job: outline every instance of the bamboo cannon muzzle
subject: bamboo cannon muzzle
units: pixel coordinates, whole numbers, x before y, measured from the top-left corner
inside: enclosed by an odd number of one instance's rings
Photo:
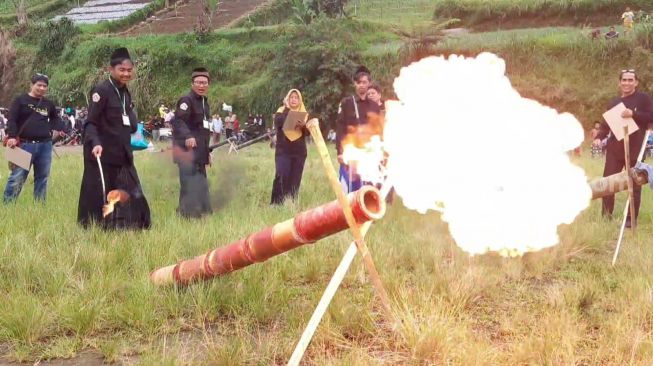
[[[208,279],[235,271],[257,262],[262,262],[272,257],[303,245],[312,243],[349,228],[343,210],[337,200],[319,207],[297,214],[294,218],[264,229],[226,246],[214,249],[207,253],[188,260],[181,261],[177,264],[157,269],[150,274],[151,281],[157,285],[166,285],[175,283],[181,285],[186,285],[196,281]],[[347,197],[351,205],[356,222],[360,225],[368,221],[380,219],[385,214],[386,206],[378,190],[374,187],[366,186],[357,191],[350,193]]]
[[[634,168],[630,168],[627,174],[626,170],[610,176],[597,179],[589,183],[592,193],[592,200],[612,195],[616,193],[628,190],[628,182],[629,178],[628,173],[630,173],[630,176],[634,185],[639,186],[646,184],[649,180],[648,174],[645,170]]]

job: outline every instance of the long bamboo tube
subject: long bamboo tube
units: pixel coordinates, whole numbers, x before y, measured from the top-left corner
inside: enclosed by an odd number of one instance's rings
[[[177,264],[157,269],[150,274],[150,278],[153,283],[159,285],[175,284],[186,285],[199,280],[203,280],[229,273],[257,262],[262,262],[272,257],[303,245],[313,243],[326,237],[347,229],[348,223],[339,201],[334,201],[299,214],[293,218],[264,229],[226,246],[214,249],[207,253],[188,260],[181,261]],[[360,225],[368,221],[380,219],[384,215],[386,208],[385,201],[381,199],[379,191],[373,187],[364,187],[357,191],[350,193],[347,197],[355,223]]]
[[[628,190],[628,185],[629,175],[632,180],[633,184],[638,186],[646,184],[648,181],[648,175],[646,171],[634,168],[631,168],[626,171],[621,172],[610,176],[597,179],[589,183],[592,193],[592,199],[596,199],[612,195],[616,193]]]

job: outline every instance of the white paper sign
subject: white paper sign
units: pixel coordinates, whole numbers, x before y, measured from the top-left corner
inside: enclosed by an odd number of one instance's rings
[[[623,103],[619,103],[619,104],[604,113],[603,116],[605,120],[608,124],[613,134],[618,141],[623,140],[624,136],[624,126],[628,126],[629,135],[633,133],[639,129],[633,118],[625,118],[621,117],[622,112],[626,109],[625,105]]]

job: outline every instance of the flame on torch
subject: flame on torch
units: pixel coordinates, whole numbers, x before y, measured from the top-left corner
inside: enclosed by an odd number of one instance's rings
[[[129,199],[129,194],[123,190],[111,190],[107,195],[107,203],[103,206],[102,211],[103,218],[107,217],[110,214],[114,211],[114,206],[119,203],[122,204],[126,203]]]

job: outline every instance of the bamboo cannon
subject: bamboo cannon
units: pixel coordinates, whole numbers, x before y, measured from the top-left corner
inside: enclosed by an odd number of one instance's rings
[[[226,246],[214,249],[205,254],[165,267],[157,269],[150,274],[150,280],[156,285],[167,285],[172,284],[185,285],[219,276],[241,269],[254,263],[261,262],[275,256],[306,244],[310,244],[349,228],[348,222],[339,201],[334,201],[313,209],[300,213],[293,218],[264,229]],[[355,192],[350,193],[347,197],[356,224],[361,225],[366,222],[380,219],[385,214],[386,206],[377,188],[366,186]]]
[[[612,195],[619,192],[625,191],[629,189],[629,185],[628,181],[632,180],[633,185],[637,185],[639,186],[648,183],[649,179],[647,172],[644,170],[633,168],[631,168],[610,176],[597,179],[589,183],[592,193],[592,200]]]

